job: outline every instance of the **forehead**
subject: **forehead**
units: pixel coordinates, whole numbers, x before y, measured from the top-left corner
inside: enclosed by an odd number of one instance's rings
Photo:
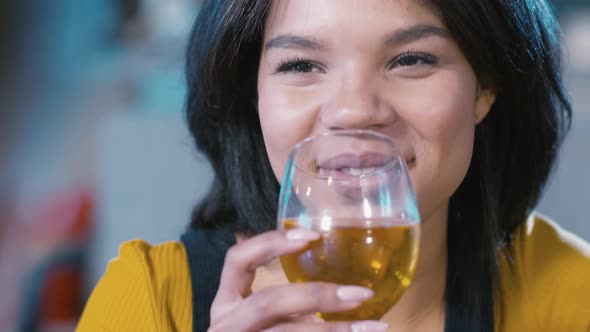
[[[443,23],[438,14],[430,3],[424,0],[273,0],[265,26],[265,37],[274,34],[299,32],[299,33],[323,32],[334,26],[347,27],[362,26],[363,30],[369,31],[373,28],[393,30],[418,24],[429,24],[444,27]]]

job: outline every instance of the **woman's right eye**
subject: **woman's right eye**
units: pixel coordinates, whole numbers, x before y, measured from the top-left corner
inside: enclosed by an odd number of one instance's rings
[[[322,69],[318,65],[311,61],[303,59],[296,58],[294,59],[288,59],[283,61],[279,64],[277,69],[277,73],[288,73],[290,72],[298,74],[305,73],[322,72]]]

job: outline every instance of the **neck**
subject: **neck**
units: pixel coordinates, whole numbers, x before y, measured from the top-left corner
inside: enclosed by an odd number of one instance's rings
[[[421,224],[421,232],[420,251],[418,263],[412,283],[400,300],[382,319],[392,326],[400,327],[410,330],[428,330],[437,329],[442,330],[444,327],[446,270],[447,272],[447,227],[448,205],[441,209]]]

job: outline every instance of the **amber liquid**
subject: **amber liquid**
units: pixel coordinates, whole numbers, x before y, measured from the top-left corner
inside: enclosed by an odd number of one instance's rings
[[[319,222],[312,222],[312,228],[320,232],[321,238],[312,242],[304,249],[298,252],[281,257],[282,266],[290,282],[322,281],[340,284],[365,286],[372,289],[375,293],[374,297],[364,302],[353,310],[341,312],[322,312],[317,315],[326,320],[373,320],[380,319],[400,298],[411,282],[417,264],[420,232],[418,225],[400,225],[400,223],[385,219],[373,219],[365,223],[352,220],[337,220],[331,224],[344,225],[322,230]],[[284,229],[301,228],[297,220],[285,220]],[[347,225],[371,225],[366,227],[352,226]]]

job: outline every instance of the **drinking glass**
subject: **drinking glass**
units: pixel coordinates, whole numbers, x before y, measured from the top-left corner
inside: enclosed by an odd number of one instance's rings
[[[281,257],[281,264],[290,282],[296,283],[312,281],[319,281],[368,287],[376,294],[353,310],[342,312],[322,312],[317,314],[325,320],[379,320],[400,298],[412,281],[419,253],[420,221],[415,195],[408,174],[408,168],[402,151],[392,139],[377,132],[366,130],[337,130],[307,138],[295,146],[289,155],[280,192],[278,212],[278,228],[283,231],[300,228],[317,231],[321,236],[300,251]]]

